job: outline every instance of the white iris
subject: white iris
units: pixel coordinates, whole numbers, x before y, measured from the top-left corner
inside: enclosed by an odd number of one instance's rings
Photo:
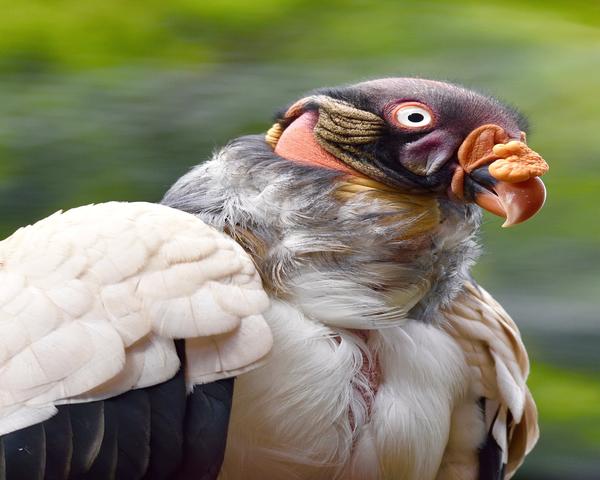
[[[399,109],[396,113],[397,121],[402,125],[408,127],[422,127],[430,125],[432,122],[432,118],[430,112],[423,108],[416,106],[408,106]]]

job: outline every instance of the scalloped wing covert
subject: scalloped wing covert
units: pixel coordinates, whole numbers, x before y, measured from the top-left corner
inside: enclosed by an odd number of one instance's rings
[[[491,429],[493,437],[501,448],[506,469],[505,478],[510,478],[536,443],[539,435],[536,406],[527,386],[526,381],[529,371],[529,360],[517,326],[507,313],[482,287],[468,283],[463,292],[444,313],[446,319],[445,330],[454,337],[464,351],[467,362],[473,372],[472,376],[476,393],[498,407],[485,409],[486,426]]]
[[[261,314],[268,307],[268,300],[251,259],[232,239],[208,226],[192,215],[158,204],[109,202],[55,213],[33,225],[22,228],[0,243],[0,435],[47,419],[56,412],[55,404],[96,400],[165,381],[177,372],[179,365],[173,339],[186,338],[186,373],[188,386],[231,376],[251,368],[269,352],[272,342],[270,330]]]

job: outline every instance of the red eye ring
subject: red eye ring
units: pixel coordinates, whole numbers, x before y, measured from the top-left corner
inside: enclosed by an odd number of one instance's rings
[[[408,101],[393,106],[390,111],[389,116],[391,122],[397,127],[403,130],[410,131],[418,131],[431,128],[435,123],[436,117],[432,110],[426,105],[422,103],[414,101]]]

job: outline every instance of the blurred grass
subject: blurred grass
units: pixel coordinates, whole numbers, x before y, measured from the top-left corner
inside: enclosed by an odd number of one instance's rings
[[[566,369],[537,364],[532,370],[529,380],[530,389],[534,392],[540,414],[541,426],[540,439],[537,449],[543,451],[545,455],[533,454],[526,464],[526,472],[539,472],[544,474],[539,478],[598,478],[600,431],[598,427],[600,423],[600,381],[597,377],[574,372]],[[577,451],[580,457],[588,458],[589,466],[583,461],[569,471],[564,468],[574,461],[569,452]]]
[[[6,234],[59,208],[112,199],[155,201],[186,168],[207,158],[213,148],[238,135],[266,130],[273,111],[310,88],[390,75],[413,75],[446,79],[492,93],[520,107],[531,119],[530,145],[546,157],[552,169],[545,179],[549,193],[547,207],[534,219],[513,229],[499,229],[499,219],[487,216],[482,237],[486,252],[476,269],[476,277],[502,300],[521,325],[535,360],[531,385],[540,406],[542,441],[524,468],[523,478],[600,478],[600,389],[594,342],[600,342],[598,303],[600,295],[600,210],[596,196],[600,190],[600,95],[600,2],[594,0],[414,1],[219,0],[123,1],[27,0],[19,2],[0,1],[0,198],[3,208],[0,232]]]

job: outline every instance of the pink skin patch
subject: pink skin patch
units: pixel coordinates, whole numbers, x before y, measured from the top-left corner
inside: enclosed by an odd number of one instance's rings
[[[373,400],[379,388],[381,376],[381,369],[379,360],[377,355],[375,353],[372,359],[374,361],[370,362],[364,353],[362,353],[363,362],[361,368],[361,372],[368,380],[370,393],[363,391],[359,388],[359,390],[367,406],[367,410],[368,418],[370,418]],[[367,343],[370,331],[368,330],[351,330],[354,334],[362,338],[365,343]]]
[[[372,355],[372,361],[371,363],[363,351],[361,352],[362,358],[361,372],[368,381],[368,390],[360,386],[355,387],[361,395],[367,408],[367,421],[370,420],[373,402],[379,388],[381,377],[381,367],[377,354]],[[369,330],[364,330],[352,329],[350,332],[361,338],[366,343],[367,343],[370,332]],[[350,410],[348,414],[350,425],[353,430],[355,427],[355,418]],[[335,339],[338,343],[341,341],[340,337],[335,337]]]
[[[314,135],[313,130],[318,120],[318,113],[315,111],[309,111],[304,113],[290,124],[283,132],[276,145],[274,151],[276,154],[286,159],[309,165],[322,167],[327,169],[336,170],[357,176],[362,176],[322,148],[317,142]]]

